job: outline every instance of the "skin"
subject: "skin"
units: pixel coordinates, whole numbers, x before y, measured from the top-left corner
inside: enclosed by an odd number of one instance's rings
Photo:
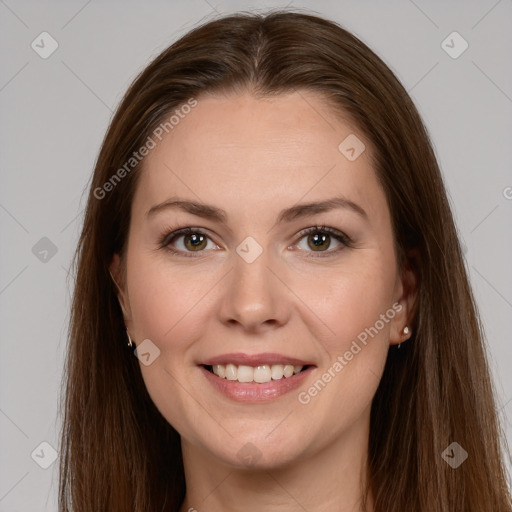
[[[358,511],[366,466],[371,401],[379,384],[390,345],[407,340],[401,329],[407,325],[415,295],[416,280],[410,271],[398,269],[386,197],[373,170],[370,144],[348,119],[340,119],[318,93],[302,91],[259,100],[250,94],[200,96],[196,107],[147,155],[133,202],[127,250],[124,261],[115,254],[110,267],[120,287],[119,298],[128,330],[136,344],[149,338],[161,352],[150,366],[141,365],[143,378],[154,404],[181,435],[187,487],[187,496],[181,509],[203,511],[319,510]],[[257,353],[275,352],[309,361],[316,366],[303,386],[271,401],[255,404],[238,403],[213,389],[197,365],[206,358],[233,352]],[[306,390],[346,352],[358,335],[374,323],[396,303],[402,308],[307,405],[299,402],[297,393]],[[367,219],[348,208],[339,208],[276,224],[279,212],[298,203],[318,201],[341,195],[365,209]],[[149,209],[175,196],[224,208],[227,215],[226,224],[172,208],[147,216]],[[174,255],[159,245],[161,234],[184,227],[202,228],[209,238],[195,253],[188,237],[175,238],[171,246],[183,253]],[[332,237],[318,250],[302,229],[326,225],[347,234],[353,241],[346,247]],[[354,161],[349,161],[337,147],[352,132],[365,142],[366,150]],[[254,238],[264,251],[253,263],[247,263],[235,250],[248,235]],[[249,466],[236,454],[247,444],[257,459]]]

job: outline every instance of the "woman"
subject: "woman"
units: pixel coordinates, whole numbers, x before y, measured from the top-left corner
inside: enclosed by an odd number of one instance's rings
[[[409,96],[387,66],[357,38],[330,21],[304,14],[279,12],[266,15],[231,15],[196,28],[158,56],[133,83],[119,107],[103,142],[91,185],[84,226],[76,256],[77,272],[70,331],[62,443],[60,511],[323,510],[382,512],[511,511],[500,441],[501,433],[483,343],[483,337],[441,175],[424,126]]]

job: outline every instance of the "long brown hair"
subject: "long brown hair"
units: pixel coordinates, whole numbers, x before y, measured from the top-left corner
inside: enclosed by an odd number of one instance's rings
[[[76,273],[64,383],[59,502],[60,512],[152,512],[178,509],[184,498],[185,484],[179,435],[155,407],[145,387],[137,359],[126,345],[123,317],[108,269],[114,253],[123,253],[127,239],[132,198],[144,160],[125,166],[165,117],[182,105],[206,92],[233,92],[248,90],[259,96],[306,90],[318,92],[329,101],[335,111],[347,113],[374,147],[375,171],[387,197],[400,264],[412,264],[418,279],[418,297],[413,324],[414,336],[399,349],[389,351],[384,373],[372,404],[369,445],[368,486],[373,496],[375,512],[509,512],[512,508],[504,463],[505,443],[498,416],[485,350],[483,335],[440,171],[427,133],[413,102],[389,68],[361,41],[333,22],[308,14],[282,11],[262,14],[238,14],[216,19],[191,31],[159,55],[134,81],[120,104],[103,141],[92,178],[83,229],[75,257]],[[455,441],[469,454],[467,460],[454,470],[442,457],[442,452]]]

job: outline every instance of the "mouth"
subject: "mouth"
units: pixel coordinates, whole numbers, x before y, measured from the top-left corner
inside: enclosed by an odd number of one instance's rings
[[[262,384],[289,378],[302,372],[308,369],[311,365],[294,365],[290,363],[286,364],[265,364],[256,366],[238,365],[231,363],[227,364],[203,365],[206,370],[220,378],[230,381],[235,381],[239,383],[253,383]]]
[[[245,402],[260,402],[277,398],[300,386],[316,367],[315,365],[305,361],[291,357],[277,354],[269,354],[249,355],[235,353],[213,358],[198,365],[206,378],[216,391],[233,400]]]

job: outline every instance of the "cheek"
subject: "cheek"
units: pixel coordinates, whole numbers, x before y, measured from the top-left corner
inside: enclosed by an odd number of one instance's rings
[[[202,420],[194,417],[195,411],[190,402],[200,401],[194,390],[189,377],[194,371],[193,359],[191,354],[197,342],[204,336],[205,316],[211,315],[207,292],[213,287],[216,281],[203,272],[174,268],[163,258],[141,253],[134,255],[128,281],[133,322],[139,341],[150,339],[160,351],[158,357],[149,365],[139,364],[147,390],[156,406],[165,418],[179,431],[190,431],[190,424]]]
[[[175,332],[180,330],[201,309],[200,305],[205,292],[214,284],[210,274],[203,272],[198,267],[196,272],[193,264],[171,265],[164,250],[160,250],[157,254],[141,250],[134,246],[129,268],[128,282],[131,308],[135,325],[140,331],[139,335],[165,344],[169,339],[175,339]]]
[[[395,275],[390,269],[395,268],[384,260],[379,258],[361,257],[357,265],[347,265],[345,269],[331,273],[323,278],[319,278],[315,287],[310,287],[309,292],[304,288],[303,293],[307,298],[306,302],[312,305],[320,318],[329,328],[331,336],[326,348],[332,357],[336,354],[347,349],[352,340],[372,326],[391,308]],[[379,322],[378,327],[380,332],[375,338],[383,339],[387,337],[389,322]]]
[[[324,295],[322,299],[316,291],[318,299],[315,310],[322,322],[328,326],[330,334],[322,340],[322,347],[325,351],[323,367],[319,369],[316,382],[312,387],[302,389],[301,403],[309,404],[308,408],[315,411],[315,415],[335,430],[337,425],[344,425],[358,417],[371,401],[380,381],[389,348],[389,335],[391,322],[395,312],[392,306],[393,289],[396,276],[392,259],[387,260],[376,253],[358,258],[358,265],[348,266],[328,281],[324,281]]]

